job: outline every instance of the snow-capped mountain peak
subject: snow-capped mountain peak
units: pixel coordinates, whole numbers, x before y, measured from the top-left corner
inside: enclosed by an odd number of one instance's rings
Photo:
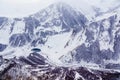
[[[2,34],[0,39],[2,45],[7,45],[7,48],[6,46],[4,51],[4,48],[1,53],[12,52],[11,54],[16,54],[14,50],[12,51],[8,49],[10,48],[23,47],[27,45],[29,48],[27,49],[30,49],[34,47],[36,47],[40,48],[42,53],[43,53],[51,60],[57,62],[63,63],[64,62],[69,63],[79,62],[82,60],[98,63],[99,59],[101,61],[100,63],[105,59],[106,60],[110,60],[108,59],[114,58],[118,59],[118,55],[117,49],[118,51],[120,50],[115,48],[115,47],[120,45],[116,45],[116,40],[118,43],[118,35],[116,34],[119,30],[119,27],[115,27],[120,25],[118,24],[119,20],[117,14],[113,15],[114,14],[108,14],[110,15],[106,17],[102,16],[101,15],[102,19],[96,18],[93,22],[89,22],[89,21],[84,14],[78,11],[67,4],[60,2],[62,3],[55,3],[40,11],[35,14],[28,16],[30,17],[19,18],[15,18],[11,19],[7,18],[1,18],[0,32],[5,33],[8,35],[3,38]],[[109,55],[104,58],[103,55],[105,56],[107,51],[111,54]],[[2,42],[5,37],[6,43]],[[100,58],[95,58],[99,56],[100,56],[102,57]],[[88,55],[92,57],[88,58]],[[6,27],[9,26],[9,28]],[[95,49],[93,48],[96,47]],[[20,54],[23,55],[25,54]],[[66,56],[69,55],[71,56]]]
[[[113,70],[105,70],[108,69],[115,69],[119,70],[120,66],[119,62],[120,56],[120,15],[118,14],[118,10],[114,12],[114,11],[103,13],[102,14],[95,17],[93,18],[91,22],[86,15],[82,12],[73,8],[67,4],[60,2],[61,3],[56,3],[51,5],[44,9],[36,13],[26,17],[20,18],[12,18],[0,17],[0,71],[1,69],[0,75],[0,79],[7,79],[7,75],[10,75],[11,79],[15,80],[19,79],[19,75],[21,79],[28,79],[27,77],[31,76],[30,79],[37,80],[37,79],[44,80],[79,80],[110,80],[112,75],[112,79],[115,80],[119,79],[120,73],[119,71]]]

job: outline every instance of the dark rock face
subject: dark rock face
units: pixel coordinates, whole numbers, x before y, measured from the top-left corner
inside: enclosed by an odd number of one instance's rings
[[[38,45],[39,44],[43,44],[44,46],[45,42],[42,38],[37,38],[39,39],[34,40],[31,42],[31,46],[35,46],[34,47]]]
[[[112,51],[108,50],[104,50],[100,51],[99,44],[100,43],[96,42],[94,43],[88,47],[87,48],[84,44],[77,48],[76,49],[77,54],[76,52],[75,56],[77,62],[78,60],[78,62],[82,60],[86,61],[87,62],[92,62],[98,64],[104,63],[103,62],[103,60],[108,60],[112,59],[113,55],[114,55]],[[109,52],[109,56],[108,54]]]
[[[110,69],[118,69],[119,71],[120,67],[120,64],[115,63],[117,64],[109,63],[107,64],[106,64],[105,68]]]
[[[75,56],[76,57],[76,61],[79,61],[84,60],[88,62],[89,61],[92,59],[92,55],[88,49],[86,48],[84,44],[82,45],[76,49],[77,52]]]
[[[8,19],[4,17],[0,17],[0,26]],[[0,27],[1,28],[1,27]]]
[[[68,30],[73,29],[75,28],[80,29],[80,27],[85,27],[86,24],[88,20],[87,19],[82,13],[76,11],[70,6],[66,4],[62,3],[58,4],[58,5],[56,4],[50,5],[48,9],[50,9],[50,12],[46,10],[43,10],[38,13],[37,12],[34,16],[39,20],[41,21],[39,22],[44,22],[46,23],[43,25],[45,28],[56,26],[57,26],[59,27],[62,23],[62,29],[66,30],[64,31],[70,31]],[[51,18],[49,22],[46,22],[45,21],[48,19]],[[53,15],[55,12],[56,14],[53,16]],[[56,10],[53,10],[54,7]],[[54,17],[57,16],[56,18]],[[43,15],[44,13],[44,17]],[[53,14],[50,14],[51,13]]]
[[[0,52],[4,51],[6,49],[7,45],[3,44],[0,44]]]
[[[3,56],[0,56],[0,67],[2,65],[4,61]]]
[[[66,27],[67,26],[72,28],[77,27],[75,28],[79,27],[77,28],[81,27],[84,27],[86,22],[87,22],[87,21],[86,17],[82,14],[80,13],[76,13],[78,12],[74,11],[74,9],[68,5],[62,3],[57,6],[59,12],[62,13],[61,21],[63,21],[67,23]],[[74,25],[81,25],[76,27],[77,26]],[[64,27],[64,26],[63,25],[63,27]]]
[[[27,58],[23,57],[18,58],[21,60],[19,61],[22,61],[24,63],[34,66],[32,65],[36,66],[34,65],[45,65],[45,61],[46,59],[38,53],[34,52],[35,53],[31,53]]]
[[[115,38],[114,47],[115,55],[113,56],[115,59],[119,57],[120,47],[120,36],[118,35],[117,37],[117,34]]]
[[[35,34],[34,33],[34,29],[38,27],[39,25],[40,27],[40,22],[34,18],[30,17],[26,17],[24,20],[25,22],[25,32],[31,35]]]
[[[13,34],[10,38],[9,43],[12,44],[10,45],[14,47],[21,46],[22,46],[26,44],[31,41],[31,39],[29,35],[27,34]]]
[[[113,58],[114,54],[111,50],[107,49],[109,50],[102,50],[99,57],[103,60],[103,59],[106,60],[115,59]],[[109,52],[109,56],[108,54]]]
[[[100,52],[100,47],[98,42],[97,41],[95,42],[91,45],[90,44],[89,50],[92,54],[92,59],[93,63],[95,63],[99,64],[100,62],[100,56],[99,58]]]
[[[44,65],[45,65],[45,58],[37,53],[34,53],[30,54],[27,58],[37,64]]]

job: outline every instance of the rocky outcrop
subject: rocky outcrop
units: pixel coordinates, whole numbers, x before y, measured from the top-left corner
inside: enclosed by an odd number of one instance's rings
[[[120,78],[120,72],[109,69],[105,70],[107,69],[95,69],[83,67],[79,67],[71,66],[72,67],[56,66],[52,65],[44,61],[46,59],[42,59],[45,58],[40,55],[36,53],[34,53],[32,54],[26,58],[24,56],[24,60],[23,58],[17,59],[12,59],[7,62],[2,64],[3,65],[7,64],[8,65],[4,66],[0,72],[0,79],[3,80],[119,80]],[[31,56],[32,55],[34,56]]]

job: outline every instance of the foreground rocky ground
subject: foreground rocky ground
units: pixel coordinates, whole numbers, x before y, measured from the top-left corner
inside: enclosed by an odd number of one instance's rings
[[[47,63],[44,57],[36,53],[34,53],[30,54],[27,58],[23,57],[21,57],[18,59],[14,58],[9,60],[3,59],[1,58],[0,75],[0,80],[120,80],[120,72],[110,69],[92,69],[84,67],[76,67],[74,66],[68,67],[54,66]]]

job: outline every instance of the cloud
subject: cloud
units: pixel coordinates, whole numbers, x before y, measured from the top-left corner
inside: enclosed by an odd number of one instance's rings
[[[15,4],[18,3],[16,4],[20,4],[23,3],[21,4],[26,3],[30,3],[39,2],[41,0],[2,0],[2,2]]]
[[[100,8],[104,11],[108,10],[110,8],[114,7],[118,5],[120,5],[120,1],[118,0],[108,0],[110,1],[106,0],[0,0],[0,16],[4,16],[15,17],[21,17],[29,15],[35,13],[51,4],[58,1],[58,2],[61,1],[62,1],[69,4],[73,7],[77,8],[81,11],[85,12],[86,16],[88,14],[94,15],[94,13],[89,13],[92,11],[91,6],[94,6]]]
[[[55,2],[55,0],[0,0],[0,16],[15,17],[21,17],[29,15],[34,13],[37,12],[45,7],[46,7],[51,4]]]

